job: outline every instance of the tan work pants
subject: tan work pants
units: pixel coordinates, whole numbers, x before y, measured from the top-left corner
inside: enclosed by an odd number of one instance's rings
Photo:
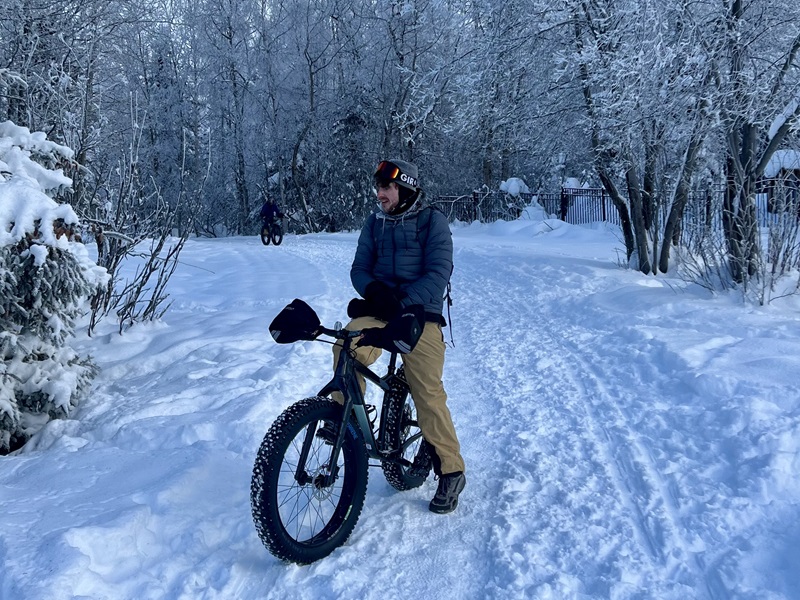
[[[445,346],[440,324],[427,322],[418,343],[412,352],[402,356],[406,376],[416,408],[419,425],[425,439],[433,445],[440,460],[442,473],[447,474],[465,470],[465,465],[460,452],[460,446],[447,404],[447,396],[442,383],[445,351]],[[375,362],[383,352],[380,348],[366,346],[355,349],[357,359],[367,366]],[[349,330],[357,330],[372,327],[384,328],[385,322],[368,316],[354,319],[345,328]],[[337,342],[333,348],[335,369],[341,350],[341,343]],[[343,400],[339,393],[334,393],[333,398],[341,404]],[[363,391],[366,387],[363,378],[359,374],[359,382]]]

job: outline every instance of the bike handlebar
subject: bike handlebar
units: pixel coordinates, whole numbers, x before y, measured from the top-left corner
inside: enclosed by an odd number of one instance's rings
[[[315,334],[314,339],[315,339],[320,335],[326,335],[334,338],[338,340],[349,340],[351,341],[362,336],[364,330],[347,330],[343,328],[337,329],[332,329],[320,326]],[[382,348],[391,354],[391,364],[394,365],[395,358],[398,354],[397,350],[386,348]],[[346,341],[345,347],[349,347],[349,345]]]
[[[323,334],[340,340],[357,338],[362,335],[362,330],[347,330],[343,328],[337,329],[332,329],[322,326],[320,326],[316,335],[321,335]]]

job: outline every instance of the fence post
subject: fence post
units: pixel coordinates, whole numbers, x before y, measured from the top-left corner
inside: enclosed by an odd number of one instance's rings
[[[607,221],[606,208],[606,203],[605,205],[606,200],[605,196],[606,196],[604,188],[601,188],[601,197],[602,217],[602,221],[605,222]]]

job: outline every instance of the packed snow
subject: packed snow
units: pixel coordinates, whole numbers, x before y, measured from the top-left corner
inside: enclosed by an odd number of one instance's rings
[[[280,247],[264,247],[256,237],[189,240],[170,284],[172,307],[158,324],[137,325],[120,337],[113,322],[104,323],[92,339],[80,334],[75,344],[103,367],[91,394],[67,420],[51,421],[25,448],[0,459],[0,595],[4,600],[281,599],[537,598],[546,599],[788,599],[800,597],[800,460],[800,300],[792,295],[764,307],[743,303],[738,293],[717,295],[674,276],[646,276],[625,267],[619,233],[609,226],[572,226],[530,211],[513,223],[454,225],[455,266],[445,385],[466,463],[468,483],[456,512],[441,517],[427,510],[437,482],[401,494],[389,486],[379,468],[371,469],[365,508],[350,540],[324,560],[303,567],[278,561],[260,543],[251,519],[249,492],[253,461],[263,435],[276,417],[293,402],[316,394],[331,375],[331,347],[317,341],[278,346],[267,333],[268,322],[294,297],[314,306],[326,326],[345,319],[345,306],[354,293],[348,278],[358,232],[288,236]]]

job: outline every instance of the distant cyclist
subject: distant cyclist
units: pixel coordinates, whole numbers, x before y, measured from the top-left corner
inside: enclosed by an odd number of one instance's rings
[[[273,199],[267,197],[260,211],[260,216],[262,220],[262,228],[268,228],[279,218],[283,218],[283,214]]]

